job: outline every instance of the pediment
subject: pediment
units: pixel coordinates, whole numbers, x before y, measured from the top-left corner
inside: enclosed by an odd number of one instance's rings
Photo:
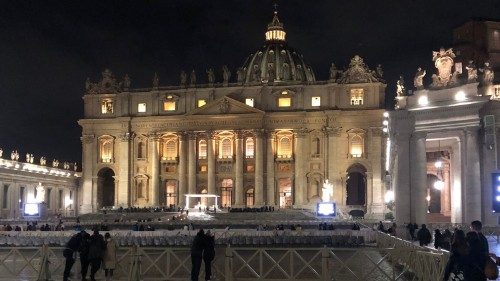
[[[265,112],[233,99],[226,96],[217,99],[209,102],[205,105],[201,107],[195,109],[187,113],[186,115],[213,115],[236,114],[264,114]]]

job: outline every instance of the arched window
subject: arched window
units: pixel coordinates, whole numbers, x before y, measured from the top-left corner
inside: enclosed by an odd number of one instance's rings
[[[364,93],[364,89],[351,89],[350,92],[350,100],[351,105],[363,105]]]
[[[200,140],[198,146],[199,146],[198,148],[199,152],[198,150],[199,159],[205,159],[207,156],[207,141],[205,140]]]
[[[137,157],[138,159],[142,159],[146,158],[146,143],[145,145],[144,141],[139,141],[138,144],[137,153]]]
[[[354,158],[362,157],[364,152],[363,145],[364,147],[364,142],[362,137],[360,135],[356,134],[350,138],[350,153],[351,157],[356,157]]]
[[[220,158],[231,158],[232,156],[232,144],[231,139],[227,138],[225,138],[221,141],[220,148]]]
[[[253,158],[254,156],[254,142],[253,138],[247,138],[245,143],[246,149],[245,147],[245,152],[246,158]]]
[[[177,145],[176,141],[171,139],[166,142],[164,146],[164,157],[166,157],[166,159],[175,159],[177,156]]]
[[[314,139],[313,137],[312,143],[312,147],[311,149],[314,155],[319,155],[320,153],[320,149],[321,143],[319,138],[315,137]]]
[[[249,207],[253,206],[254,204],[254,189],[252,188],[253,189],[248,189],[246,192],[246,206]]]
[[[278,149],[278,156],[284,158],[290,158],[292,155],[292,143],[290,137],[286,136],[285,137],[281,137],[279,140]]]
[[[102,163],[108,163],[113,162],[114,152],[114,140],[112,137],[106,136],[108,137],[104,137],[100,138],[99,142],[100,146],[99,149],[100,159]]]

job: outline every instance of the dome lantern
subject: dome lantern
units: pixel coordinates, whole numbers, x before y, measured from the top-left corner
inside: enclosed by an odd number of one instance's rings
[[[268,26],[266,33],[265,32],[266,41],[285,41],[286,32],[285,32],[283,27],[283,23],[280,22],[277,15],[278,11],[274,11],[274,16],[272,21]]]

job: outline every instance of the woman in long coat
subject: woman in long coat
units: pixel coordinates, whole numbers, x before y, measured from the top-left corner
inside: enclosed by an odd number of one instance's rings
[[[117,257],[117,253],[118,245],[114,239],[112,239],[109,233],[105,233],[106,248],[103,260],[104,264],[105,274],[106,280],[111,280],[113,276],[113,272],[116,267]]]

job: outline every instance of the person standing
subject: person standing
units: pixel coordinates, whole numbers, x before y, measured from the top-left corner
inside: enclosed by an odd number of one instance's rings
[[[424,225],[423,223],[421,228],[417,233],[417,239],[419,242],[420,246],[426,246],[431,242],[432,238],[432,236],[429,230],[427,229],[425,223]]]
[[[473,221],[472,220],[470,227],[472,232],[476,232],[479,240],[479,252],[485,255],[486,256],[488,256],[489,252],[489,246],[488,242],[486,238],[482,233],[481,231],[482,229],[482,225],[481,221],[477,220]]]
[[[82,229],[81,234],[81,240],[79,249],[81,268],[81,273],[82,281],[85,281],[89,265],[89,259],[88,257],[89,253],[90,239],[90,235]]]
[[[77,252],[80,246],[82,234],[79,232],[71,237],[69,241],[67,242],[64,250],[63,251],[63,255],[65,258],[65,266],[63,276],[63,281],[67,281],[69,277],[71,270],[72,267],[75,261],[75,252]]]
[[[89,252],[88,256],[91,267],[91,271],[90,275],[91,281],[95,281],[95,275],[96,273],[100,268],[104,252],[106,248],[105,242],[103,237],[96,228],[93,233],[93,234],[90,238],[89,248]]]
[[[469,279],[463,279],[466,275],[469,275],[469,246],[465,238],[465,233],[461,230],[455,230],[453,237],[453,241],[451,245],[451,249],[450,256],[445,268],[444,279],[445,281],[458,279],[460,275],[463,281]]]
[[[118,245],[114,239],[112,239],[110,233],[105,233],[105,236],[104,236],[106,244],[106,249],[104,253],[104,258],[103,258],[105,274],[106,280],[111,280],[113,277],[114,269],[116,268],[117,254]]]
[[[203,256],[203,260],[205,265],[205,280],[211,280],[212,274],[212,261],[214,260],[215,256],[215,239],[213,234],[212,234],[209,229],[206,233]]]
[[[443,235],[441,233],[439,229],[435,229],[434,240],[434,246],[436,249],[443,248]]]
[[[204,246],[205,242],[205,237],[204,230],[200,229],[194,239],[193,242],[191,249],[191,258],[192,264],[191,277],[191,281],[198,281],[203,255]]]

